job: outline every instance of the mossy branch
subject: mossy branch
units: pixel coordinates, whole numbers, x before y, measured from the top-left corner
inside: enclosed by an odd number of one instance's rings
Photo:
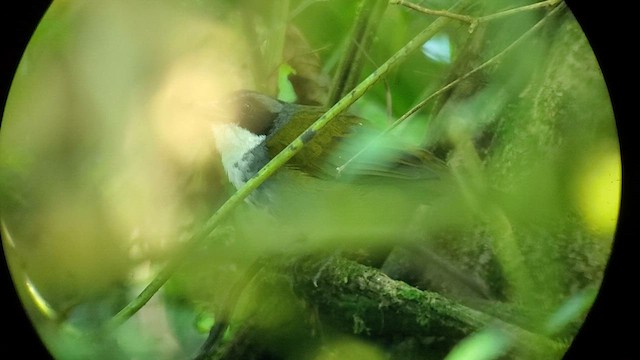
[[[347,109],[373,86],[429,39],[439,32],[451,19],[444,17],[437,19],[417,35],[383,64],[340,100],[267,164],[251,179],[241,188],[236,191],[205,223],[200,230],[189,240],[185,246],[158,274],[145,288],[140,294],[112,318],[107,327],[114,328],[126,321],[145,305],[151,298],[166,282],[175,270],[189,255],[192,251],[200,246],[205,240],[209,239],[219,224],[229,216],[236,207],[240,204],[255,190],[313,139],[315,135],[331,121]],[[461,0],[449,10],[458,11],[468,0]]]
[[[434,292],[420,290],[404,282],[392,279],[379,270],[339,256],[330,258],[331,266],[327,266],[327,257],[304,255],[295,257],[287,256],[269,257],[263,276],[272,276],[291,285],[293,292],[308,305],[312,305],[314,313],[318,318],[340,332],[373,338],[445,338],[451,346],[468,336],[487,328],[492,328],[502,333],[508,343],[504,350],[526,355],[530,358],[555,358],[565,350],[567,345],[526,329],[489,313],[468,307]],[[245,358],[248,354],[261,351],[261,330],[253,326],[250,321],[238,326],[236,333],[230,341],[213,343],[195,359],[216,359]],[[270,308],[262,302],[255,302],[256,306],[267,313],[278,310]],[[259,323],[260,318],[252,318]]]
[[[401,281],[391,279],[379,270],[341,257],[332,257],[331,266],[325,266],[326,258],[308,256],[292,259],[287,257],[275,262],[275,266],[278,272],[290,277],[293,290],[307,302],[312,304],[342,329],[366,333],[370,336],[381,336],[385,337],[406,336],[420,337],[441,336],[454,340],[459,340],[485,327],[494,327],[504,332],[516,348],[531,354],[535,358],[547,358],[551,355],[561,353],[565,348],[565,344],[556,342],[542,335],[537,334],[483,312],[465,306],[434,292],[420,290]]]

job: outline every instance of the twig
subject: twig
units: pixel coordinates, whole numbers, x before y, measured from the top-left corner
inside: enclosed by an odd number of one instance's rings
[[[491,65],[496,63],[503,57],[520,44],[529,36],[540,28],[547,20],[549,18],[563,8],[563,6],[555,9],[542,19],[535,24],[517,39],[497,54],[478,66],[433,93],[412,108],[404,114],[390,126],[390,131],[394,128],[425,106],[427,102],[456,85],[467,78]]]
[[[257,188],[290,159],[294,156],[328,123],[343,112],[380,80],[400,63],[407,58],[410,53],[421,47],[423,43],[439,32],[450,20],[444,17],[437,19],[417,35],[332,107],[267,164],[252,178],[239,189],[206,221],[201,230],[190,239],[181,252],[170,261],[136,298],[111,319],[106,328],[115,328],[131,317],[148,302],[155,293],[159,290],[188,255],[204,241],[209,238],[218,225],[230,215],[232,211],[240,204]],[[469,0],[460,0],[450,10],[456,10]]]
[[[479,22],[486,22],[498,19],[503,17],[512,15],[518,13],[542,8],[547,7],[551,8],[554,7],[562,2],[562,0],[547,0],[536,3],[515,8],[506,10],[493,14],[480,17],[476,20]]]
[[[473,32],[475,30],[479,23],[487,22],[518,13],[547,7],[552,8],[561,3],[564,0],[547,0],[532,4],[519,7],[480,17],[475,17],[451,12],[444,10],[436,10],[428,8],[403,0],[389,0],[389,4],[400,5],[424,14],[443,17],[447,17],[470,24],[469,32]]]
[[[442,93],[447,91],[462,81],[479,71],[491,65],[496,63],[533,33],[543,26],[546,21],[555,14],[563,9],[566,5],[562,5],[557,7],[513,42],[504,49],[485,62],[439,89],[428,96],[404,114],[383,131],[376,137],[342,165],[337,168],[338,175],[352,162],[361,155],[368,149],[380,140],[381,138],[421,109],[431,100]]]
[[[391,90],[390,85],[386,77],[383,79],[385,90],[385,96],[386,100],[385,102],[387,106],[387,120],[390,122],[392,119],[392,103]],[[374,68],[378,66],[374,60],[364,48],[358,43],[358,46],[366,58],[374,67]]]
[[[395,5],[400,5],[427,15],[431,15],[441,17],[446,17],[464,22],[471,24],[477,21],[474,17],[455,13],[445,10],[436,10],[427,8],[404,0],[390,0],[389,3]]]

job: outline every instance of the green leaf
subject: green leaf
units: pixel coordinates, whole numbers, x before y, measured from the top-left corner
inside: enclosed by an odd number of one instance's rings
[[[511,344],[511,342],[507,335],[496,329],[486,329],[470,336],[458,343],[444,360],[484,360],[497,359],[506,352]]]

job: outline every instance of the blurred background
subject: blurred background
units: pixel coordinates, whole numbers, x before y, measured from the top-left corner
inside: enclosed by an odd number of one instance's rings
[[[230,193],[208,130],[212,121],[228,117],[218,102],[236,89],[256,89],[290,102],[296,99],[290,73],[311,78],[321,94],[335,69],[354,18],[355,5],[350,2],[299,1],[253,2],[166,0],[92,4],[70,1],[55,1],[38,28],[19,67],[4,114],[0,144],[0,186],[3,245],[21,298],[49,348],[62,359],[114,350],[110,343],[98,344],[77,329],[92,328],[107,320],[153,277],[157,264],[164,262]],[[614,121],[603,80],[578,25],[564,18],[510,55],[501,66],[468,83],[468,87],[426,108],[396,132],[412,144],[427,146],[467,180],[455,186],[471,192],[472,203],[499,205],[533,262],[546,264],[536,280],[507,291],[515,298],[536,302],[531,290],[541,291],[552,309],[580,289],[598,286],[608,255],[616,221],[620,186],[620,160]],[[442,31],[353,107],[353,111],[381,130],[425,96],[480,62],[501,50],[541,17],[531,12],[483,30],[475,51],[464,47],[474,42],[458,23]],[[213,249],[168,287],[175,301],[167,313],[166,304],[152,304],[118,337],[120,354],[108,353],[108,357],[180,358],[192,353],[205,338],[212,311],[205,301],[226,290],[221,280],[207,282],[190,273],[215,259],[219,264],[213,277],[235,276],[246,262],[238,248]],[[380,24],[381,31],[368,52],[364,75],[376,68],[433,19],[391,6]],[[455,237],[463,249],[478,240],[469,199],[445,196],[438,241],[429,242],[458,257],[459,251],[440,244]],[[481,11],[492,13],[509,5],[497,0]],[[255,247],[255,253],[279,247],[275,235],[270,243]],[[121,340],[148,328],[156,329],[125,344]],[[486,190],[487,185],[508,190],[497,198]],[[513,254],[495,255],[503,266]],[[445,8],[448,1],[430,3],[430,7]],[[338,350],[356,346],[348,342],[336,344]],[[365,358],[379,350],[365,346]],[[182,309],[186,325],[178,325]]]

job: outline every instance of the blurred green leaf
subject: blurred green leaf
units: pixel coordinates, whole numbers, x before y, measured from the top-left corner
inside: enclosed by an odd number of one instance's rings
[[[590,288],[592,289],[586,289],[575,294],[568,298],[551,316],[547,321],[546,328],[546,332],[551,335],[559,333],[569,325],[583,318],[595,300],[597,293],[596,289]]]
[[[470,336],[458,343],[450,353],[446,356],[445,360],[488,360],[501,358],[510,347],[511,342],[507,335],[500,331],[495,329],[487,329]]]

